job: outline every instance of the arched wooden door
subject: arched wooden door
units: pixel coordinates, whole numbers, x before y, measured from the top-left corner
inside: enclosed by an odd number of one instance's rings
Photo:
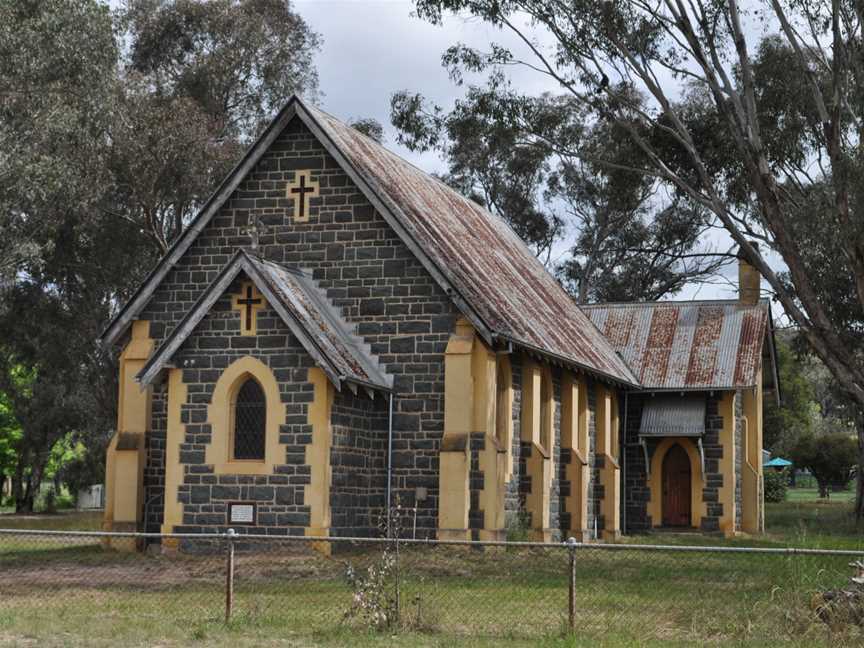
[[[667,452],[663,460],[662,469],[662,484],[663,494],[662,507],[663,525],[674,527],[689,527],[691,523],[691,473],[690,460],[688,454],[680,444],[676,443]]]

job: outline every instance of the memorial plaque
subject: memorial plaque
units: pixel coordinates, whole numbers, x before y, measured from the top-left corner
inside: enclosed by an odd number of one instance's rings
[[[256,520],[256,505],[253,503],[230,503],[228,509],[228,525],[254,525]]]

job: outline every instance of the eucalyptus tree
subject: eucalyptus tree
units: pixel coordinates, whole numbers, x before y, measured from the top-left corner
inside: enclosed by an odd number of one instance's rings
[[[738,0],[699,2],[631,0],[416,0],[417,15],[437,23],[449,11],[471,14],[511,33],[523,45],[518,52],[493,43],[486,52],[455,44],[443,57],[453,71],[527,66],[554,82],[579,105],[625,130],[643,157],[626,167],[672,184],[680,194],[713,215],[761,275],[793,324],[858,408],[864,411],[864,377],[858,332],[864,311],[864,226],[860,211],[862,180],[862,123],[864,107],[863,5],[856,0],[763,0],[742,5]],[[820,262],[831,259],[831,272],[850,313],[838,319]],[[813,225],[831,233],[816,253],[809,248],[812,238],[800,236]],[[770,253],[781,262],[782,271],[772,265]],[[864,430],[859,430],[859,443],[864,450]],[[864,511],[864,500],[859,496],[858,513]]]
[[[472,86],[449,113],[409,90],[396,93],[391,100],[391,118],[399,133],[399,141],[414,150],[436,150],[444,154],[449,168],[443,180],[501,216],[552,270],[579,302],[654,299],[679,292],[686,284],[711,278],[730,257],[704,246],[702,238],[711,224],[706,212],[656,179],[625,167],[643,155],[617,124],[594,120],[588,110],[568,95],[521,95],[498,71],[485,86]],[[601,163],[608,156],[617,161],[616,167]],[[564,246],[566,252],[552,255]]]
[[[97,188],[109,182],[105,172],[107,116],[117,54],[108,7],[89,0],[3,0],[0,4],[0,229],[0,291],[9,284],[22,264],[38,263],[59,224],[63,222],[70,205],[82,205],[94,210],[100,197]]]
[[[94,345],[101,328],[160,254],[167,249],[240,153],[276,109],[294,92],[313,94],[318,90],[314,59],[319,40],[285,0],[134,0],[115,10],[100,0],[0,0],[0,292],[0,387],[7,416],[13,416],[21,432],[14,438],[16,503],[20,509],[30,509],[53,444],[71,432],[95,448],[115,422],[116,362]]]
[[[321,40],[286,0],[128,0],[118,13],[118,28],[125,42],[118,86],[118,114],[111,133],[116,143],[112,166],[116,179],[115,214],[141,225],[159,255],[164,253],[243,150],[293,93],[316,97],[318,80],[314,59]]]

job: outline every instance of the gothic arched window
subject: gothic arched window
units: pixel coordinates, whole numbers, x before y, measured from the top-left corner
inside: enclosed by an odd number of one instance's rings
[[[259,383],[253,377],[247,377],[238,390],[234,401],[233,442],[233,460],[265,460],[266,401],[265,393]]]

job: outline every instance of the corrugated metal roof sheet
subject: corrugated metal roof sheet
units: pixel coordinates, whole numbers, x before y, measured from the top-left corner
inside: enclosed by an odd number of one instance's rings
[[[382,199],[438,269],[493,333],[514,342],[626,383],[635,384],[634,376],[571,298],[504,221],[337,119],[317,109],[304,105],[337,149]]]
[[[372,355],[370,348],[354,335],[350,324],[344,321],[338,311],[327,298],[325,292],[314,284],[311,276],[298,269],[289,268],[253,257],[249,257],[259,270],[280,300],[306,332],[344,378],[358,383],[387,388],[393,383],[380,368]]]
[[[706,401],[704,395],[672,396],[664,395],[646,399],[643,406],[639,432],[639,436],[704,436],[705,428]]]
[[[668,302],[585,305],[583,310],[629,366],[644,389],[730,389],[756,386],[762,356],[763,342],[767,331],[769,315],[767,301],[750,306],[734,301],[706,301],[702,302]]]

